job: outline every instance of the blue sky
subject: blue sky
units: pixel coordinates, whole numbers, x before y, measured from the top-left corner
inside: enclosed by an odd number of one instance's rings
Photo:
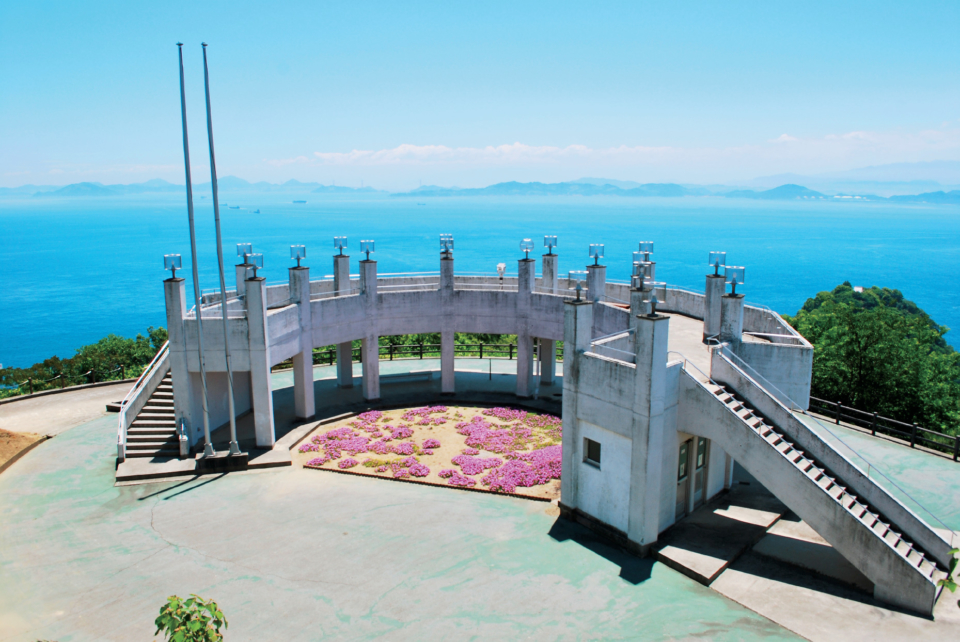
[[[819,173],[894,162],[960,159],[960,2],[890,2],[544,3],[356,2],[251,3],[236,1],[216,3],[5,2],[0,8],[0,185],[135,182],[157,177],[182,182],[176,41],[184,42],[195,180],[202,180],[207,171],[200,41],[209,42],[219,173],[275,182],[291,178],[396,189],[430,183],[471,186],[512,179],[554,181],[594,175],[638,181],[730,182],[784,172]]]

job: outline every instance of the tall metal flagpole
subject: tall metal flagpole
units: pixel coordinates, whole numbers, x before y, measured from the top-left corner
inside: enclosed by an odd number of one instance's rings
[[[202,400],[205,444],[204,451],[204,457],[211,456],[215,454],[211,441],[210,431],[207,387],[204,358],[201,299],[200,295],[192,191],[185,98],[182,52],[182,43],[177,43],[179,55],[180,71],[180,85],[182,120],[186,181],[187,205],[191,248],[193,285],[196,315],[198,323],[198,340],[199,364],[202,389]]]
[[[235,415],[234,388],[229,341],[225,280],[219,208],[217,175],[216,171],[209,85],[206,49],[207,44],[202,42],[204,65],[204,76],[206,100],[206,110],[213,203],[215,219],[217,252],[224,338],[224,349],[227,375],[228,379],[228,397],[230,432],[230,438],[229,451],[230,455],[238,455],[240,452],[237,440]]]

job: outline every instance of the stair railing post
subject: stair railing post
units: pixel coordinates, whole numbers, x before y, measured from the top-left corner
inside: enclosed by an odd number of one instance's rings
[[[28,378],[29,389],[30,391],[30,395],[34,394],[33,380],[32,378]]]
[[[878,413],[874,411],[873,416],[872,423],[871,432],[873,436],[876,436],[876,432],[877,422]]]
[[[483,350],[484,344],[481,342],[479,345],[479,358],[482,359],[483,357]]]
[[[842,406],[840,401],[836,401],[836,407],[835,422],[838,426],[840,423],[841,410]]]
[[[508,345],[509,349],[509,359],[512,360],[513,358],[513,351],[514,347],[513,343]]]
[[[419,358],[422,360],[424,357],[424,345],[423,341],[419,341]]]
[[[59,374],[60,384],[60,389],[64,389],[65,385],[65,381],[64,371],[60,371],[62,372]]]
[[[911,448],[915,448],[916,439],[917,433],[917,424],[913,422],[912,426],[911,439]]]

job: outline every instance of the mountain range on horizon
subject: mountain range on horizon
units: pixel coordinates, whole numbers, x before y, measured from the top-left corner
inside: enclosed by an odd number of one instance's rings
[[[960,161],[937,161],[924,163],[903,163],[812,175],[784,174],[759,177],[739,186],[641,182],[597,177],[589,177],[554,183],[508,181],[477,188],[464,188],[427,185],[405,192],[390,192],[365,186],[359,188],[300,181],[293,179],[277,184],[264,181],[252,182],[233,176],[224,176],[218,180],[219,191],[226,197],[236,194],[287,194],[301,196],[308,194],[344,195],[376,195],[400,197],[491,196],[609,196],[632,197],[717,197],[768,200],[823,199],[852,200],[883,200],[897,202],[960,203],[960,189],[949,189],[960,185]],[[142,183],[105,185],[98,182],[82,182],[64,186],[32,185],[0,189],[0,196],[51,198],[105,197],[157,193],[182,193],[184,185],[153,178]],[[210,191],[210,182],[194,184],[195,192]],[[856,189],[837,189],[849,186]]]

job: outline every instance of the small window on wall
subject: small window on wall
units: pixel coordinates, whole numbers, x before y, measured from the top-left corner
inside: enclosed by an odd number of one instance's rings
[[[601,463],[601,443],[589,439],[584,439],[584,460],[585,462],[599,467]]]

